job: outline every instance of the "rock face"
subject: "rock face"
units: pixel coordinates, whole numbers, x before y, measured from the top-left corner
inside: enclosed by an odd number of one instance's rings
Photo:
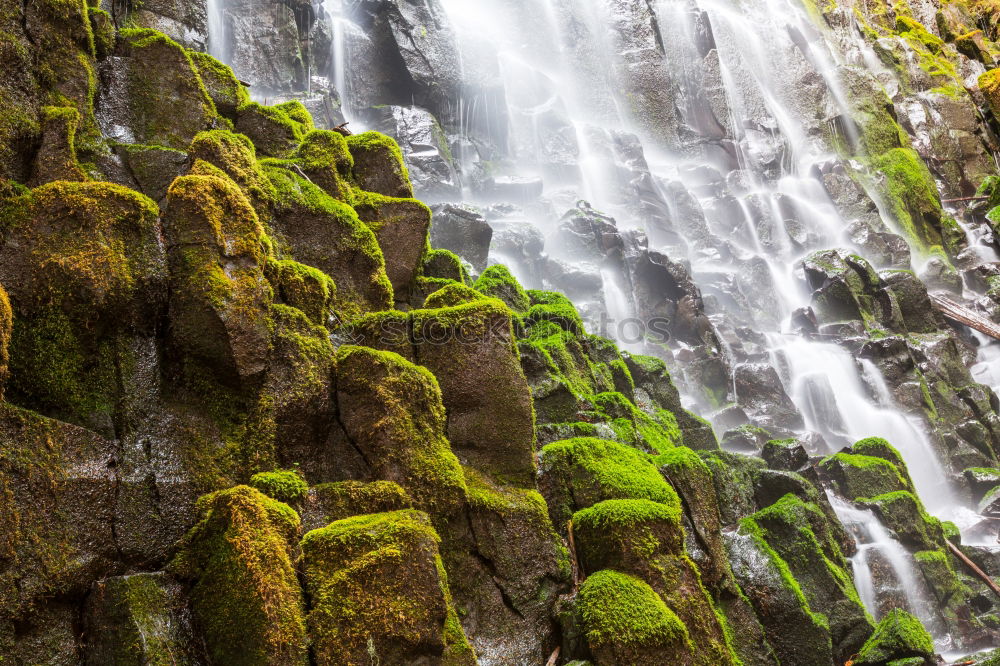
[[[1000,402],[990,385],[991,348],[940,313],[941,291],[998,322],[1000,178],[993,175],[998,129],[996,11],[979,3],[910,2],[877,9],[829,3],[789,13],[748,5],[710,12],[692,4],[615,0],[588,3],[479,2],[473,10],[437,0],[116,2],[39,0],[0,10],[0,362],[0,664],[108,664],[729,665],[936,664],[935,639],[969,654],[1000,643],[1000,604],[955,549],[993,575],[997,559],[930,512],[944,495],[990,518],[1000,514]],[[378,130],[348,134],[339,115]],[[992,523],[965,528],[981,543]],[[887,428],[895,441],[863,433]]]

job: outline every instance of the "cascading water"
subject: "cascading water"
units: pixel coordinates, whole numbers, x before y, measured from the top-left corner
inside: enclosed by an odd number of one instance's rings
[[[573,0],[439,0],[457,40],[459,84],[442,104],[452,115],[445,129],[459,137],[450,147],[463,181],[463,201],[482,205],[502,230],[529,223],[546,237],[545,251],[566,273],[591,271],[597,277],[584,287],[592,304],[581,308],[591,329],[606,317],[616,324],[642,314],[630,272],[619,263],[582,260],[562,239],[563,210],[586,217],[591,209],[611,215],[629,253],[644,243],[686,266],[706,299],[705,310],[720,335],[714,346],[733,363],[772,365],[805,426],[776,429],[814,433],[812,455],[825,455],[866,436],[882,436],[899,447],[921,497],[933,514],[962,521],[962,510],[922,423],[899,407],[877,365],[818,335],[801,337],[793,323],[811,296],[802,279],[802,259],[812,252],[836,246],[856,250],[847,221],[817,175],[839,159],[835,142],[859,143],[854,123],[830,121],[852,117],[840,70],[862,67],[891,91],[900,85],[861,36],[833,38],[816,28],[808,9],[790,0],[754,0],[737,4],[718,0],[667,1]],[[876,618],[893,605],[904,605],[938,631],[932,604],[908,554],[871,512],[830,495],[838,516],[856,535],[859,550],[852,560],[859,595]],[[374,45],[345,0],[323,1],[332,28],[331,78],[354,130],[366,127],[364,81],[354,65],[370,57]],[[1000,389],[1000,351],[981,337],[979,364],[973,368],[979,381]],[[551,283],[502,247],[492,257],[507,264],[527,288],[549,288]],[[869,191],[887,230],[899,230],[878,192]],[[212,36],[223,30],[217,0],[209,0]],[[691,381],[687,389],[689,403],[710,406]],[[739,401],[738,382],[729,382],[729,398]],[[976,232],[965,229],[970,247],[980,245]],[[676,347],[686,354],[695,343],[679,340]],[[914,249],[913,265],[919,267],[927,258]],[[612,336],[621,328],[601,329]]]

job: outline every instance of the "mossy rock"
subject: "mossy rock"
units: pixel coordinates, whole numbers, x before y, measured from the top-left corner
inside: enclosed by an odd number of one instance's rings
[[[0,402],[0,483],[5,499],[0,504],[0,626],[17,621],[31,627],[30,618],[54,596],[82,596],[94,580],[110,573],[118,552],[112,528],[115,519],[114,480],[109,476],[91,474],[88,470],[103,470],[112,453],[112,444],[90,431]]]
[[[851,501],[861,497],[870,497],[892,492],[910,490],[910,485],[893,463],[882,458],[858,454],[838,453],[824,459],[820,464],[820,469],[833,480],[841,494]]]
[[[657,663],[690,664],[695,650],[685,625],[650,586],[638,578],[614,571],[599,571],[589,576],[579,590],[579,610],[588,646],[598,663],[619,664],[652,664]]]
[[[420,362],[435,375],[440,385],[444,404],[448,411],[448,440],[461,461],[508,484],[526,488],[535,487],[534,415],[530,390],[521,367],[513,335],[511,312],[496,299],[485,299],[456,307],[414,310],[410,315],[413,349]]]
[[[176,180],[169,190],[167,210],[163,220],[171,275],[170,338],[172,346],[184,356],[196,359],[214,369],[221,381],[233,381],[259,375],[265,370],[272,325],[270,314],[273,292],[263,273],[265,254],[263,230],[253,209],[241,190],[228,178],[208,176],[184,176]]]
[[[171,566],[180,576],[193,582],[190,597],[195,620],[213,662],[232,664],[308,664],[303,597],[292,561],[292,548],[300,529],[299,518],[293,509],[247,486],[236,487],[204,496],[199,503],[203,518],[185,537]]]
[[[390,512],[413,508],[413,501],[403,488],[397,483],[392,481],[375,481],[371,482],[346,481],[320,484],[310,488],[302,513],[303,526],[306,531],[327,526],[332,522],[360,515]]]
[[[88,178],[77,161],[75,138],[80,120],[79,112],[73,107],[50,107],[41,108],[41,143],[36,154],[30,184],[35,186],[54,181],[86,181]]]
[[[604,392],[590,397],[595,409],[593,414],[587,413],[588,420],[602,421],[610,425],[615,434],[616,440],[652,454],[664,453],[681,444],[683,437],[674,414],[666,410],[654,410],[651,415],[637,408],[624,394],[616,392]]]
[[[896,491],[868,498],[857,498],[859,503],[874,510],[884,525],[893,532],[898,540],[910,547],[920,550],[932,550],[944,547],[944,537],[940,521],[928,515],[918,497],[909,491]]]
[[[374,232],[361,222],[353,208],[331,197],[321,189],[294,171],[279,165],[269,164],[264,169],[278,192],[272,225],[273,237],[280,251],[300,262],[318,269],[332,278],[337,287],[334,307],[341,316],[348,319],[370,312],[391,309],[393,301],[392,286],[386,274],[385,260]]]
[[[465,285],[468,280],[468,274],[460,258],[449,250],[435,249],[428,252],[423,260],[422,273],[425,277],[447,279]]]
[[[828,620],[834,654],[837,660],[845,661],[860,648],[871,632],[870,620],[854,586],[846,560],[841,551],[827,517],[816,505],[807,503],[792,495],[787,495],[772,505],[757,512],[743,522],[744,529],[754,530],[785,563],[805,597],[811,610],[825,615]]]
[[[634,401],[639,408],[650,413],[661,408],[673,414],[683,435],[682,444],[694,450],[714,450],[720,447],[712,426],[706,420],[683,408],[680,395],[663,360],[653,357],[624,353],[622,356],[634,384]]]
[[[682,528],[680,507],[647,500],[620,499],[603,501],[573,514],[573,528],[581,563],[585,571],[594,571],[606,568],[633,570],[647,567],[650,559],[657,554],[682,554],[684,549],[684,533]]]
[[[446,285],[426,297],[423,307],[427,309],[433,309],[455,307],[475,302],[487,298],[472,288],[458,282],[453,282]]]
[[[250,101],[248,92],[245,87],[236,77],[231,68],[208,54],[196,51],[188,52],[209,96],[212,100],[218,113],[232,120],[236,118],[237,110]]]
[[[350,464],[360,467],[354,478],[392,480],[401,485],[419,508],[435,513],[449,513],[463,505],[465,497],[465,484],[459,463],[452,451],[445,433],[445,410],[437,380],[427,369],[412,364],[396,354],[362,347],[345,346],[338,350],[336,383],[339,418],[347,441],[341,442],[344,451],[337,465],[347,465],[349,449],[355,449],[354,458],[361,457]]]
[[[475,289],[487,296],[501,300],[517,314],[526,314],[531,306],[531,300],[518,281],[505,266],[498,264],[487,268],[480,276],[474,285]]]
[[[385,259],[386,273],[398,298],[404,297],[413,288],[415,280],[421,269],[427,246],[431,217],[431,211],[426,205],[414,199],[398,199],[372,193],[364,193],[354,197],[354,208],[360,218],[375,234]]]
[[[84,610],[84,624],[88,638],[86,645],[86,662],[138,666],[146,664],[174,664],[178,666],[194,666],[204,660],[192,631],[189,613],[182,586],[163,573],[140,573],[131,575],[110,577],[97,582],[88,596]]]
[[[697,538],[698,548],[690,549],[708,586],[714,589],[728,574],[724,543],[721,537],[721,522],[718,498],[713,484],[712,473],[707,464],[692,450],[682,445],[654,457],[654,463],[659,466],[661,473],[679,494],[691,525]]]
[[[766,469],[766,462],[760,458],[722,451],[697,452],[712,473],[712,480],[719,507],[720,517],[724,526],[733,525],[757,510],[755,498],[755,480],[761,470]]]
[[[169,187],[173,181],[187,169],[189,161],[188,154],[182,151],[165,147],[134,144],[115,144],[112,149],[127,167],[134,180],[138,190],[163,206]]]
[[[352,174],[355,181],[361,190],[398,198],[413,198],[413,191],[400,148],[394,140],[386,135],[370,131],[347,137],[347,145],[353,160]]]
[[[933,639],[917,618],[901,609],[893,609],[880,621],[871,637],[863,646],[853,662],[859,666],[884,666],[892,661],[909,658],[920,658],[925,666],[930,666],[935,663],[935,652]]]
[[[350,181],[354,162],[344,136],[331,130],[312,130],[305,135],[294,157],[295,162],[310,180],[332,197],[341,201],[350,202],[356,193]]]
[[[195,136],[187,150],[191,160],[197,167],[197,161],[201,160],[220,169],[237,184],[250,201],[259,217],[265,219],[271,205],[275,202],[277,194],[273,185],[258,163],[254,145],[247,137],[227,130],[218,129],[199,133]]]
[[[371,514],[337,521],[322,529],[309,532],[302,540],[302,558],[306,585],[311,601],[308,623],[314,662],[319,665],[368,664],[374,659],[382,663],[428,663],[454,665],[476,664],[475,656],[459,624],[438,550],[439,539],[426,514],[411,509],[389,513]]]
[[[321,326],[329,325],[334,314],[333,306],[336,294],[336,285],[330,277],[319,270],[294,261],[269,259],[265,267],[265,275],[274,289],[276,299],[303,312],[314,323]]]
[[[121,139],[133,143],[164,146],[181,150],[186,149],[198,132],[208,129],[217,115],[215,107],[200,77],[188,51],[165,35],[150,29],[123,30],[120,34],[122,52],[126,57],[121,60],[121,65],[113,70],[114,86],[120,86],[121,95],[106,96],[110,106],[101,111],[110,119],[106,123],[127,128]]]
[[[136,370],[128,345],[138,336],[148,336],[161,313],[166,273],[163,252],[158,236],[156,204],[137,192],[110,183],[72,183],[63,181],[47,184],[0,203],[0,223],[6,242],[0,254],[0,282],[6,286],[16,316],[10,343],[12,380],[8,388],[9,399],[38,411],[109,434],[114,430],[123,385]]]
[[[978,85],[984,96],[997,122],[1000,122],[1000,67],[986,72],[979,77],[978,81]]]
[[[259,153],[264,156],[276,158],[288,158],[295,152],[305,135],[302,123],[292,119],[285,110],[274,106],[266,106],[250,101],[245,103],[237,109],[235,126],[237,131],[247,136],[253,143]]]
[[[249,485],[275,500],[294,506],[303,504],[308,492],[308,485],[300,473],[295,470],[277,470],[269,472],[259,472],[250,478]]]
[[[679,510],[680,501],[675,491],[665,480],[646,454],[616,442],[592,438],[576,438],[549,444],[542,449],[539,462],[539,486],[546,500],[553,523],[561,530],[575,512],[589,507],[603,500],[616,499],[647,499]]]

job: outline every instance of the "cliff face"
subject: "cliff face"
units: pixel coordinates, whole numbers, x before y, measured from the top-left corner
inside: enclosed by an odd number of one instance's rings
[[[1000,599],[952,553],[958,549],[992,575],[1000,571],[995,549],[965,545],[956,526],[928,514],[902,454],[884,439],[836,440],[824,451],[752,328],[773,313],[749,288],[743,301],[760,319],[725,319],[706,302],[675,247],[720,247],[718,230],[684,186],[665,186],[671,206],[641,194],[645,157],[621,135],[608,164],[632,157],[625,200],[690,212],[646,233],[618,230],[615,220],[581,203],[562,218],[553,243],[589,259],[578,266],[546,256],[529,226],[495,222],[454,202],[465,174],[445,136],[461,125],[484,153],[498,147],[497,118],[464,118],[452,103],[461,88],[455,34],[437,3],[359,2],[372,60],[347,91],[402,142],[374,131],[343,136],[330,92],[303,93],[328,29],[309,2],[268,5],[263,24],[249,20],[257,2],[225,3],[228,59],[259,88],[290,99],[270,106],[253,101],[233,70],[207,54],[209,9],[194,3],[112,3],[107,12],[80,0],[33,0],[0,9],[0,449],[0,664],[786,664],[932,664],[935,651],[968,652],[1000,645]],[[818,29],[861,33],[910,83],[896,103],[845,67],[852,118],[815,126],[840,138],[841,156],[816,174],[836,206],[852,212],[850,233],[871,255],[815,249],[802,264],[813,307],[796,318],[806,336],[825,335],[878,367],[899,407],[924,423],[946,479],[965,502],[993,511],[1000,482],[998,397],[970,375],[972,348],[931,306],[927,285],[977,279],[989,286],[978,307],[992,317],[996,264],[980,260],[938,194],[983,195],[965,219],[974,229],[1000,222],[1000,183],[990,159],[1000,118],[996,73],[996,34],[971,29],[990,7],[926,3],[913,10],[809,6]],[[635,66],[624,69],[643,132],[669,143],[698,143],[668,96],[682,94],[647,65],[671,49],[647,3],[615,2],[612,30]],[[668,326],[667,337],[630,352],[586,330],[598,310],[592,264],[625,276],[637,314]],[[477,181],[492,196],[533,196],[535,183],[499,178]],[[504,265],[487,263],[490,238],[521,274],[566,292],[525,289]],[[888,232],[868,191],[878,191],[907,238]],[[919,279],[910,268],[910,246],[939,258]],[[672,370],[717,426],[684,407]],[[872,524],[891,534],[895,550],[873,550]],[[703,137],[728,130],[722,117],[700,124]],[[393,106],[405,97],[426,108]]]

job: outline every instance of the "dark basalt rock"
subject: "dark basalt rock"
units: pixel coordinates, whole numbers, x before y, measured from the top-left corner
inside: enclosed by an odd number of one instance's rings
[[[431,247],[449,250],[470,263],[476,272],[482,272],[486,267],[494,232],[480,211],[470,206],[459,204],[435,204],[431,209],[433,213],[430,233]]]

